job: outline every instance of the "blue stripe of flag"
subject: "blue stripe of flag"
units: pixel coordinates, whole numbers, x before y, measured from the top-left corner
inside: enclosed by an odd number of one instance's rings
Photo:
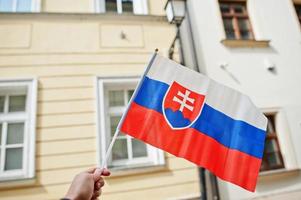
[[[206,104],[204,104],[200,117],[196,121],[191,127],[213,138],[220,143],[226,147],[240,151],[250,155],[261,159],[263,151],[264,145],[265,135],[265,131],[262,130],[245,122],[240,120],[236,120],[213,108]],[[168,84],[145,77],[139,92],[134,100],[136,103],[149,109],[151,109],[163,114],[162,109],[162,102],[166,92],[169,86]]]

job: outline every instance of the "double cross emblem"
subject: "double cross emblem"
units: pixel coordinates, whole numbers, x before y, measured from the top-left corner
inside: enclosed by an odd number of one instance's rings
[[[189,97],[189,96],[191,92],[188,89],[187,91],[186,89],[185,94],[180,91],[178,91],[177,95],[179,96],[173,96],[173,101],[174,101],[180,104],[180,107],[179,109],[182,113],[184,109],[184,108],[189,109],[187,110],[193,111],[194,106],[193,107],[194,101],[195,103],[195,99]],[[189,105],[188,106],[187,102],[191,103],[192,105]],[[181,99],[179,98],[180,96],[181,98]]]

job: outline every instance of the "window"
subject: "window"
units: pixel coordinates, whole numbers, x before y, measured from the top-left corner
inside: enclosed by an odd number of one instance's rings
[[[40,0],[0,0],[0,12],[38,12],[40,8]]]
[[[0,81],[0,181],[21,179],[28,178],[32,178],[34,175],[34,159],[35,125],[36,103],[37,84],[35,80]]]
[[[109,12],[113,12],[124,13],[126,12],[133,13],[133,0],[106,0],[106,11]]]
[[[300,24],[301,26],[301,5],[295,5],[295,7],[297,14]]]
[[[225,31],[226,35],[226,38],[232,40],[250,40],[254,39],[254,36],[252,30],[250,21],[248,16],[247,7],[245,2],[220,1],[220,8],[222,16]]]
[[[99,121],[100,143],[101,161],[114,134],[119,121],[126,108],[127,105],[133,93],[138,80],[136,79],[99,79],[98,84],[98,105],[100,106],[98,110],[99,114]],[[144,143],[128,135],[121,133],[119,133],[116,140],[115,144],[114,144],[110,158],[108,162],[109,168],[118,169],[141,167],[159,165],[164,164],[164,157],[162,151]]]
[[[111,12],[120,14],[123,13],[145,14],[147,14],[147,1],[145,0],[96,0],[96,12],[104,13],[105,12]]]
[[[267,136],[266,136],[264,153],[262,161],[262,163],[260,171],[266,171],[276,169],[284,168],[284,164],[278,141],[277,134],[275,128],[275,115],[270,114],[265,116],[268,118]]]

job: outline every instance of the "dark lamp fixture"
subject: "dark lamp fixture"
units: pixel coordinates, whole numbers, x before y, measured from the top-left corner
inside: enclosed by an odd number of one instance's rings
[[[175,24],[180,25],[185,16],[185,6],[186,0],[168,0],[165,6],[165,9],[168,21],[171,23]]]

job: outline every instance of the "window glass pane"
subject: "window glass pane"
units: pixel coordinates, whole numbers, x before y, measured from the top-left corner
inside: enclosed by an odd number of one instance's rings
[[[117,12],[117,0],[106,0],[106,11],[111,12],[109,11],[113,12]]]
[[[9,96],[9,112],[12,112],[25,111],[26,100],[26,96],[24,95],[20,95],[16,96]]]
[[[300,17],[301,17],[301,6],[296,6],[297,15]]]
[[[32,0],[18,0],[17,3],[17,11],[22,12],[27,12],[31,11],[31,4]]]
[[[241,39],[248,40],[246,39],[251,39],[252,38],[250,32],[248,31],[240,31]]]
[[[238,21],[239,29],[242,30],[249,30],[248,25],[248,20],[244,19],[239,19]]]
[[[225,32],[226,30],[226,35],[227,39],[235,39],[235,35],[234,30],[232,30],[226,29]]]
[[[276,140],[272,139],[267,139],[265,145],[265,152],[269,153],[273,152],[278,151],[277,143]]]
[[[244,6],[242,5],[235,5],[234,8],[234,12],[237,13],[243,13],[243,10]]]
[[[299,19],[300,25],[301,23],[301,6],[296,5],[296,11]]]
[[[132,146],[133,156],[134,158],[141,157],[146,157],[147,155],[147,153],[146,144],[138,140],[134,139],[132,139]]]
[[[233,26],[232,19],[223,19],[224,25],[225,30],[227,39],[235,39],[235,34]]]
[[[229,13],[230,12],[230,8],[229,5],[225,4],[220,4],[220,9],[222,13]]]
[[[23,157],[23,148],[7,148],[6,151],[5,164],[5,168],[6,172],[8,170],[22,169]]]
[[[268,162],[271,167],[276,166],[277,166],[281,165],[281,161],[280,157],[278,153],[271,153],[273,154],[268,154],[267,157]]]
[[[130,100],[134,92],[134,90],[129,90],[127,91],[128,95],[128,102]]]
[[[278,145],[277,139],[277,135],[275,131],[275,115],[273,115],[270,114],[265,116],[268,118],[268,126],[267,131],[268,135],[265,142],[265,145],[263,158],[261,168],[260,170],[263,171],[272,170],[282,168],[284,167],[284,164],[282,158],[281,151]]]
[[[239,19],[238,22],[239,28],[241,35],[241,39],[250,39],[251,37],[251,36],[248,26],[248,20],[243,19]]]
[[[2,124],[0,124],[0,145],[1,147],[2,137]],[[1,160],[1,159],[0,158],[0,160]]]
[[[0,12],[12,12],[13,8],[13,0],[0,0]]]
[[[227,18],[223,19],[223,21],[225,29],[230,29],[234,30],[232,20],[231,18]]]
[[[269,135],[274,134],[275,134],[275,129],[274,120],[274,116],[266,116],[268,119],[267,132]]]
[[[24,123],[9,123],[7,127],[7,144],[21,144],[23,143],[24,131]]]
[[[122,0],[122,12],[133,12],[133,1],[131,0]]]
[[[109,91],[109,106],[123,106],[124,104],[124,92],[123,90],[119,90],[117,91]]]
[[[127,142],[127,140],[125,139],[117,139],[113,147],[112,152],[112,158],[113,162],[115,160],[128,159]]]
[[[110,126],[111,136],[113,137],[114,134],[116,130],[118,124],[121,118],[121,116],[111,116],[110,119]]]
[[[0,113],[3,112],[4,112],[4,108],[5,96],[0,96]]]

